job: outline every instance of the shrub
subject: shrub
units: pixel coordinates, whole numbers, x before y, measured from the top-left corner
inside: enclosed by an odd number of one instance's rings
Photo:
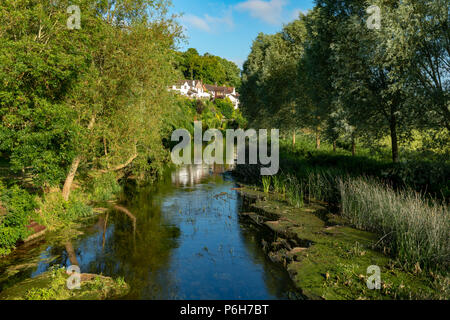
[[[6,215],[0,217],[0,256],[8,254],[18,241],[25,239],[30,233],[26,227],[32,218],[36,216],[34,211],[37,205],[34,197],[24,190],[16,186],[14,186],[8,189],[0,183],[0,201],[6,210]]]
[[[55,189],[45,195],[40,204],[41,214],[39,218],[39,222],[51,229],[54,229],[62,227],[71,222],[80,218],[92,215],[92,208],[88,205],[87,205],[82,193],[76,190],[73,191],[69,201],[65,201],[59,189]]]
[[[234,108],[233,104],[229,98],[225,98],[227,99],[216,99],[215,102],[216,105],[221,112],[225,117],[227,119],[232,119],[233,115]]]
[[[92,182],[92,196],[95,201],[105,201],[112,200],[117,193],[121,191],[121,187],[118,182],[116,176],[114,172],[108,172],[95,177]]]

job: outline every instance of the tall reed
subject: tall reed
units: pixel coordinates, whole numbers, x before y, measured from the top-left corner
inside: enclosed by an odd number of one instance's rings
[[[374,232],[381,236],[379,244],[389,248],[405,265],[410,267],[419,265],[423,268],[440,269],[448,269],[450,256],[450,218],[448,206],[432,200],[427,200],[419,193],[412,191],[402,191],[396,192],[389,186],[363,178],[357,178],[338,182],[341,196],[342,215],[347,218],[358,228]]]
[[[271,181],[271,176],[263,176],[262,179],[262,183],[264,192],[267,193],[270,191]]]

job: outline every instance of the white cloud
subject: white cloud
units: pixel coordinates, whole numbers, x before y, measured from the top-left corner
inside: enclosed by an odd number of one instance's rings
[[[292,19],[298,19],[300,15],[300,13],[304,14],[305,15],[309,12],[306,10],[299,9],[295,9],[292,15]]]
[[[210,33],[212,33],[216,31],[221,30],[225,27],[228,29],[232,29],[234,26],[234,22],[232,14],[232,9],[225,11],[222,17],[214,17],[207,14],[203,15],[202,17],[190,14],[185,15],[180,18],[181,22],[185,28],[189,29],[190,28],[194,28]]]
[[[274,25],[280,24],[282,22],[283,8],[288,2],[285,0],[272,0],[268,1],[258,0],[247,0],[236,5],[236,9],[240,11],[245,11],[249,12],[252,17],[260,19],[267,23]]]
[[[243,69],[243,65],[246,60],[247,59],[241,59],[238,58],[230,60],[235,63],[241,70]]]

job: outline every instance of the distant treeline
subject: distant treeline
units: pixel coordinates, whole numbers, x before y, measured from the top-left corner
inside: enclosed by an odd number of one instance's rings
[[[196,49],[191,48],[184,52],[176,52],[176,56],[175,67],[180,74],[180,77],[190,80],[200,80],[207,84],[215,84],[222,86],[234,87],[239,89],[241,82],[241,72],[238,66],[234,63],[223,58],[206,53],[202,56],[198,53]]]

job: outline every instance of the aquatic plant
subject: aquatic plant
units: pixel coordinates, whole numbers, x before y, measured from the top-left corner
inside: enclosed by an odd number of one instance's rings
[[[284,180],[285,181],[286,195],[286,201],[290,204],[298,208],[300,208],[304,206],[304,199],[303,186],[294,175],[288,175]]]
[[[262,179],[262,183],[264,192],[267,193],[270,191],[271,181],[271,176],[263,176]]]

